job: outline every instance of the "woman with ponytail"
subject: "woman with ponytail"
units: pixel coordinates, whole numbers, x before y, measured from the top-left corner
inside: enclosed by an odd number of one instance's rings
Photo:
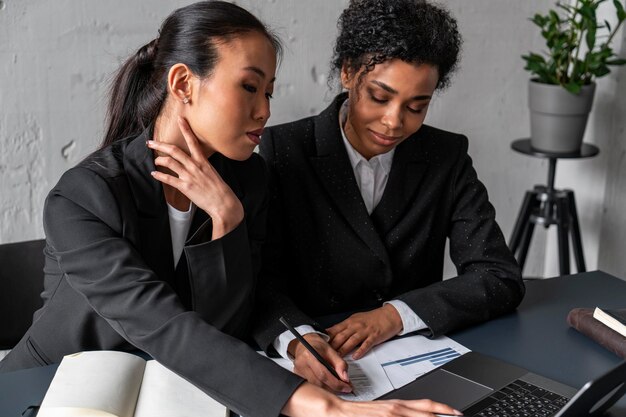
[[[203,1],[176,10],[165,20],[157,37],[124,63],[113,82],[108,110],[108,127],[101,148],[64,174],[48,196],[43,214],[46,236],[44,306],[35,313],[33,325],[0,365],[3,372],[60,362],[64,355],[87,350],[141,350],[238,413],[248,417],[288,415],[293,416],[432,416],[434,412],[452,414],[454,409],[431,401],[347,402],[285,370],[260,355],[239,339],[246,339],[254,298],[255,281],[259,266],[259,246],[264,237],[267,202],[265,165],[253,151],[270,114],[269,106],[280,43],[253,15],[236,5],[219,1]]]

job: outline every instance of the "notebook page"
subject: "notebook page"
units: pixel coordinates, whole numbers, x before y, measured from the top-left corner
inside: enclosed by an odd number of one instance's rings
[[[228,414],[226,407],[209,396],[192,384],[168,369],[154,360],[147,361],[147,363],[134,417],[195,417],[199,416],[208,417],[224,417]]]
[[[103,416],[132,417],[141,383],[145,362],[142,358],[127,353],[110,351],[92,351],[74,354],[64,357],[57,371],[45,396],[37,417],[76,416],[98,417]]]

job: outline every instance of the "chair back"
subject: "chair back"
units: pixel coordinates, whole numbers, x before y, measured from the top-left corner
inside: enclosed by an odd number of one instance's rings
[[[45,246],[45,239],[4,244],[0,244],[0,349],[10,349],[16,345],[25,333],[32,323],[33,313],[43,304],[40,295],[43,290],[44,272],[43,274],[44,260],[43,250]]]

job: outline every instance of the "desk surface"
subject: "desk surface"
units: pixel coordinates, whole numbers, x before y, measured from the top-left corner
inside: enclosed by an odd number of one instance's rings
[[[590,307],[623,308],[626,298],[626,282],[605,273],[594,271],[569,276],[526,282],[527,292],[522,303],[516,312],[466,330],[450,334],[450,337],[472,350],[496,357],[576,388],[582,387],[584,383],[602,374],[621,362],[621,359],[592,340],[568,326],[566,318],[570,310],[577,307]],[[611,416],[626,416],[626,396],[612,408]]]
[[[565,319],[572,308],[602,306],[608,308],[623,308],[626,291],[626,282],[601,272],[595,271],[564,277],[528,282],[526,297],[516,312],[469,329],[451,334],[450,337],[472,350],[499,358],[574,387],[580,387],[587,381],[610,369],[620,362],[619,358],[585,336],[568,327]],[[18,416],[28,405],[40,403],[56,369],[56,365],[0,374],[0,417]],[[626,398],[622,398],[609,415],[626,417]]]

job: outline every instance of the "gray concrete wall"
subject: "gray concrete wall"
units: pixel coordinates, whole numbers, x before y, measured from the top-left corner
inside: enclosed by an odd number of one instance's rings
[[[626,279],[626,116],[626,68],[620,68],[616,73],[616,82],[614,86],[614,105],[609,112],[612,117],[611,130],[606,142],[606,157],[607,177],[602,216],[600,218],[600,238],[598,260],[598,268],[622,278]],[[622,56],[626,55],[626,33],[623,34],[621,48]]]
[[[95,148],[102,135],[105,102],[106,82],[123,58],[156,36],[158,25],[172,9],[192,2],[158,0],[135,2],[116,0],[60,0],[56,2],[37,0],[2,0],[0,12],[0,243],[43,237],[41,214],[45,195],[62,173]],[[526,84],[528,79],[520,54],[541,48],[541,38],[527,17],[550,6],[545,0],[441,0],[458,19],[465,41],[461,67],[451,86],[434,100],[426,123],[467,135],[477,171],[489,190],[500,223],[508,239],[524,192],[534,184],[545,182],[547,166],[545,161],[516,154],[509,149],[511,140],[529,135]],[[326,83],[332,44],[336,31],[336,19],[348,0],[243,0],[238,2],[276,28],[288,47],[280,70],[270,124],[280,123],[319,112],[333,97]],[[607,160],[598,159],[592,162],[584,162],[569,173],[584,209],[583,224],[601,218],[604,199],[604,171]],[[540,230],[535,238],[525,271],[527,275],[543,275],[547,233]],[[599,237],[598,232],[586,240],[590,269],[596,268]],[[597,173],[598,180],[589,182],[583,167]],[[546,267],[557,260],[549,257]],[[448,263],[447,274],[453,274]]]

